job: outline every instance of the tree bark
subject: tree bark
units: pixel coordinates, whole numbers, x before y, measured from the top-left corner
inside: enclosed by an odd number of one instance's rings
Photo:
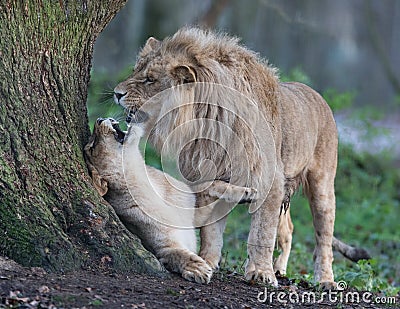
[[[99,267],[130,271],[160,271],[160,263],[140,245],[140,241],[123,227],[112,209],[95,191],[88,176],[82,150],[90,134],[86,106],[86,100],[93,46],[96,37],[124,4],[126,0],[93,1],[89,0],[63,1],[44,1],[40,0],[18,1],[0,0],[0,255],[5,255],[26,266],[41,266],[54,271],[63,271],[86,267]]]

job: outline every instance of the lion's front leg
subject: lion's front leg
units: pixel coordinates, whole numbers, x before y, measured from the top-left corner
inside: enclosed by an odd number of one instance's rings
[[[219,269],[219,263],[221,259],[221,253],[223,245],[223,233],[226,225],[226,221],[227,217],[226,216],[214,223],[201,227],[200,231],[201,245],[199,254],[211,267],[214,271]]]
[[[273,254],[278,225],[280,208],[283,197],[283,186],[279,186],[275,180],[274,185],[263,204],[252,214],[250,231],[248,241],[248,251],[249,259],[245,271],[245,276],[247,280],[257,280],[277,286],[278,284],[273,267]]]
[[[210,266],[200,257],[194,253],[186,249],[177,248],[163,249],[157,256],[162,264],[169,270],[175,272],[179,273],[187,280],[205,284],[209,283],[211,279],[212,275],[212,270]]]

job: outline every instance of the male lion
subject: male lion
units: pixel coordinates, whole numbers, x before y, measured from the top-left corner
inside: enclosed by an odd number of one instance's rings
[[[238,40],[225,35],[194,28],[185,28],[161,41],[149,38],[140,53],[132,75],[114,88],[116,103],[130,110],[132,115],[144,115],[141,111],[137,112],[149,99],[171,87],[188,86],[182,90],[184,102],[175,109],[169,98],[159,107],[162,111],[145,110],[152,118],[164,110],[169,110],[155,120],[152,127],[146,128],[150,133],[150,140],[160,153],[165,147],[179,156],[179,168],[188,181],[198,181],[199,174],[193,162],[213,162],[216,180],[230,181],[236,185],[258,188],[259,195],[266,197],[252,214],[247,250],[249,256],[244,275],[248,280],[258,279],[276,286],[277,282],[275,272],[285,273],[291,245],[293,227],[287,210],[292,194],[302,185],[310,204],[315,231],[316,245],[314,253],[314,279],[326,287],[335,287],[332,265],[333,258],[332,247],[335,213],[335,201],[334,182],[337,164],[337,148],[338,142],[336,125],[330,108],[319,94],[304,84],[292,82],[288,83],[280,82],[276,71],[255,53],[238,44]],[[226,214],[219,220],[201,227],[201,249],[199,254],[214,270],[220,261]],[[201,104],[197,101],[189,102],[189,98],[196,96],[195,84],[210,83],[234,89],[250,100],[254,105],[232,101],[232,108],[241,114],[240,118],[219,103],[224,97],[224,90],[211,96],[214,104]],[[208,138],[193,138],[193,133],[202,136],[218,135],[218,142],[224,142],[224,149],[217,148]],[[279,245],[284,250],[273,268],[273,253],[277,232]],[[194,131],[190,126],[171,137],[170,133],[189,123],[193,123]],[[198,206],[206,205],[210,199],[199,193]],[[267,154],[275,156],[275,170],[271,172]],[[220,131],[227,126],[233,133],[229,136]],[[211,120],[198,124],[192,120],[203,119]],[[232,171],[232,162],[240,167]],[[269,142],[272,137],[274,146]]]
[[[132,124],[129,128],[128,133],[121,131],[116,121],[111,118],[100,118],[96,121],[93,133],[85,148],[85,155],[95,188],[112,206],[121,220],[129,230],[140,237],[145,248],[154,253],[159,260],[169,270],[180,273],[185,279],[202,283],[208,283],[212,275],[212,270],[206,262],[196,254],[196,237],[193,227],[195,200],[195,196],[185,184],[177,181],[157,169],[145,165],[138,146],[143,130],[140,124]],[[226,198],[238,201],[242,199],[246,201],[254,199],[257,192],[251,188],[236,187],[223,182],[219,182],[210,187],[207,193],[218,198],[225,198],[224,194],[227,194]],[[164,222],[186,227],[186,229],[166,225],[156,221],[155,217],[162,217]],[[178,214],[173,206],[180,207]],[[159,194],[162,198],[158,198]]]

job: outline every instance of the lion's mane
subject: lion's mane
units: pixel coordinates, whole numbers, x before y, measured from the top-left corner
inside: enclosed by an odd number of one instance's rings
[[[258,137],[266,132],[257,132],[260,121],[266,122],[270,125],[270,129],[274,130],[273,124],[278,116],[277,100],[279,79],[276,70],[254,52],[239,44],[238,39],[223,34],[210,32],[195,28],[184,28],[171,37],[163,40],[158,52],[165,66],[189,65],[195,70],[196,81],[205,85],[197,84],[194,95],[190,90],[191,85],[185,85],[176,91],[172,97],[168,97],[169,102],[163,102],[160,116],[151,133],[151,142],[161,152],[164,148],[168,153],[179,154],[179,164],[183,176],[190,181],[205,179],[214,173],[216,178],[242,185],[256,185],[246,175],[252,174],[254,179],[260,179],[263,167]],[[145,47],[139,56],[137,67],[141,66],[154,56]],[[209,138],[192,140],[196,136],[204,136]],[[169,136],[174,130],[179,130],[173,137]],[[196,103],[197,99],[211,104]],[[232,128],[231,134],[227,134],[226,128]],[[179,129],[185,123],[190,124]],[[171,111],[174,106],[180,107]],[[247,156],[242,156],[244,150]],[[206,126],[203,121],[208,121]]]

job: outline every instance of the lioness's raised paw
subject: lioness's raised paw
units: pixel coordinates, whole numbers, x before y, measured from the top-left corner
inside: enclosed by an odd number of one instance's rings
[[[190,259],[183,268],[182,273],[182,277],[189,281],[193,281],[198,283],[207,284],[210,282],[212,275],[213,272],[210,266],[200,257],[196,255],[192,255]]]
[[[257,189],[249,187],[244,187],[244,191],[243,195],[241,199],[238,203],[240,204],[244,203],[248,203],[255,202],[257,199],[258,193]]]
[[[260,281],[271,285],[275,287],[278,287],[278,282],[275,275],[273,271],[255,269],[255,270],[250,271],[246,272],[245,276],[246,280],[251,281],[251,280]]]
[[[242,187],[231,184],[221,181],[214,181],[214,182],[207,191],[210,196],[225,200],[228,202],[241,203],[248,203],[256,201],[258,193],[256,188],[249,187]]]
[[[98,136],[102,136],[113,135],[116,141],[122,144],[124,140],[125,136],[125,132],[120,129],[118,121],[117,121],[112,118],[98,118],[96,121],[94,129],[94,134]]]

